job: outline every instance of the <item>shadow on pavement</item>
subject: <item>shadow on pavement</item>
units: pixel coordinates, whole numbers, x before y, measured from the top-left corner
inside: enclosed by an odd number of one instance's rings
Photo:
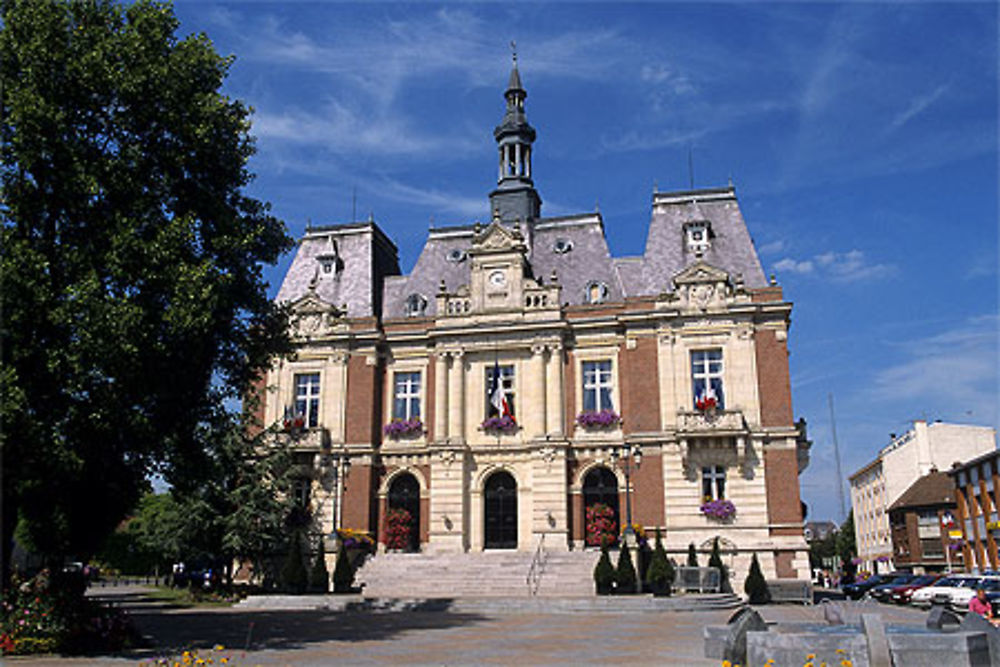
[[[387,640],[407,631],[458,627],[486,620],[485,616],[444,612],[424,613],[420,610],[378,613],[345,611],[236,611],[231,609],[213,610],[172,610],[168,612],[141,607],[132,610],[130,614],[142,633],[151,638],[153,648],[135,653],[137,657],[176,652],[192,648],[209,648],[220,644],[232,650],[294,649],[321,642],[354,642]]]

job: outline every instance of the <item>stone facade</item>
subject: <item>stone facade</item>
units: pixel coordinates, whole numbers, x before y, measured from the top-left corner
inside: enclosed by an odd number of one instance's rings
[[[325,532],[337,527],[369,530],[384,544],[386,512],[397,507],[410,511],[421,551],[460,552],[497,548],[565,550],[585,547],[587,506],[600,501],[612,507],[621,526],[631,505],[632,522],[663,531],[665,545],[681,560],[690,542],[707,552],[716,536],[735,577],[744,577],[755,552],[767,577],[809,577],[798,477],[809,461],[805,427],[792,417],[787,341],[791,307],[776,284],[766,282],[732,187],[654,194],[646,253],[642,257],[611,258],[599,213],[544,219],[529,169],[534,131],[523,118],[525,94],[515,68],[507,94],[508,114],[498,131],[500,170],[492,222],[433,229],[410,275],[400,275],[394,246],[374,222],[309,228],[301,242],[278,297],[292,305],[296,356],[278,361],[267,376],[260,414],[265,425],[280,424],[290,416],[306,423],[293,438],[302,460],[301,475],[312,482],[311,504]],[[735,516],[712,519],[700,510],[706,496],[734,504]],[[502,393],[512,419],[490,422]],[[638,451],[641,462],[620,454]],[[519,200],[508,193],[531,190]],[[710,395],[717,405],[697,404]]]

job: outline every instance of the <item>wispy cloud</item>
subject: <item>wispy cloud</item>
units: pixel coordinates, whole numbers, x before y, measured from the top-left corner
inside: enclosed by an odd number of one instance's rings
[[[775,271],[804,275],[811,275],[843,283],[850,283],[887,278],[895,275],[899,271],[895,265],[887,263],[878,263],[869,261],[862,250],[854,249],[844,253],[828,252],[805,259],[786,257],[774,263],[773,267]]]
[[[757,249],[760,255],[774,255],[783,251],[786,247],[786,243],[782,238],[774,241],[760,245]]]
[[[928,93],[912,99],[907,108],[898,113],[890,122],[890,129],[894,130],[898,129],[915,117],[922,113],[938,100],[948,91],[950,86],[947,84],[943,84]]]
[[[402,115],[368,112],[331,99],[318,109],[309,111],[293,107],[287,107],[281,110],[264,110],[256,114],[254,120],[254,132],[262,141],[277,141],[325,148],[338,152],[355,152],[380,155],[428,154],[446,151],[453,155],[461,155],[480,147],[475,138],[466,136],[451,136],[446,139],[435,135],[425,134],[422,127],[415,127]]]
[[[875,388],[871,395],[874,400],[902,401],[912,405],[912,409],[955,419],[971,419],[979,423],[996,423],[998,414],[998,329],[1000,318],[995,313],[970,319],[940,334],[898,343],[908,358],[877,373],[874,380]]]

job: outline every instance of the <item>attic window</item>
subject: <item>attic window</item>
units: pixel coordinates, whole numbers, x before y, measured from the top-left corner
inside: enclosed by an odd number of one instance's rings
[[[699,256],[710,249],[712,234],[710,223],[706,221],[688,222],[684,227],[685,231],[685,238],[687,250]]]
[[[570,252],[573,248],[573,243],[569,239],[563,238],[557,238],[552,247],[553,252],[560,254],[564,254]]]
[[[427,299],[422,295],[414,293],[407,297],[405,305],[406,317],[417,317],[422,315],[426,309],[427,305]]]
[[[605,283],[598,281],[592,281],[587,284],[586,288],[585,299],[587,303],[594,304],[598,304],[603,303],[607,299],[609,291],[607,286]]]
[[[465,251],[460,249],[456,248],[447,253],[446,260],[453,263],[461,263],[466,259],[467,255]]]

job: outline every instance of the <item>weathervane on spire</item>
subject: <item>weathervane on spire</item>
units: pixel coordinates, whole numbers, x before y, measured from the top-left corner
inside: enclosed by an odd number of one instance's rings
[[[518,65],[517,64],[517,58],[516,41],[511,39],[510,45],[514,66]]]

